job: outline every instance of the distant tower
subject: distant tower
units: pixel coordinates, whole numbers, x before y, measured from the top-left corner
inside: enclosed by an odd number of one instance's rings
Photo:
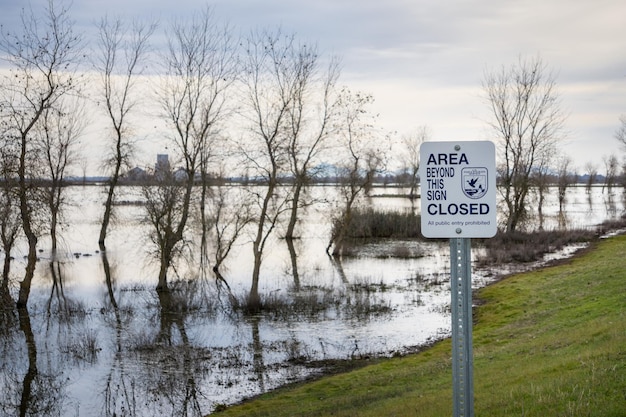
[[[162,175],[165,173],[169,173],[171,168],[170,167],[169,161],[168,154],[157,154],[157,160],[155,166],[155,175],[158,176]]]

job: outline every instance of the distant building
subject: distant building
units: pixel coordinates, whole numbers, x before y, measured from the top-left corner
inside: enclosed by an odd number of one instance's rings
[[[147,172],[143,169],[138,167],[137,167],[130,169],[126,174],[126,178],[128,181],[135,182],[139,182],[144,181],[146,180],[148,176]]]
[[[189,177],[185,169],[183,168],[178,168],[173,174],[173,176],[174,180],[179,182],[186,181]]]
[[[157,160],[155,166],[155,174],[163,173],[166,172],[170,172],[171,169],[169,161],[169,157],[168,154],[157,154]]]

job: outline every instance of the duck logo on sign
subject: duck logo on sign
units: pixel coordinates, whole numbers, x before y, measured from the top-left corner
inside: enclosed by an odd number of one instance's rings
[[[483,197],[487,193],[488,185],[488,172],[487,168],[481,167],[467,167],[462,169],[461,174],[463,194],[472,199],[478,199]]]

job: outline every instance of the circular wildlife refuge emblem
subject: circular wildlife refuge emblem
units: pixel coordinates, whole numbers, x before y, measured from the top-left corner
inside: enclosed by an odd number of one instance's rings
[[[461,170],[462,189],[464,194],[468,197],[474,199],[482,198],[487,192],[488,186],[488,169],[484,167],[466,167]]]

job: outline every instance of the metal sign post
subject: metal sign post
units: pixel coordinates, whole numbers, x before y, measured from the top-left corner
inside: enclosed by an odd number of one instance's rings
[[[450,238],[451,303],[452,321],[453,409],[454,417],[474,417],[472,332],[471,244],[471,238],[484,238],[493,237],[497,231],[496,206],[495,145],[490,141],[465,141],[463,142],[424,142],[420,148],[421,230],[423,235],[428,238]]]
[[[451,289],[452,313],[452,355],[453,377],[453,416],[458,417],[473,417],[473,364],[472,341],[472,300],[471,277],[471,238],[450,238]]]

